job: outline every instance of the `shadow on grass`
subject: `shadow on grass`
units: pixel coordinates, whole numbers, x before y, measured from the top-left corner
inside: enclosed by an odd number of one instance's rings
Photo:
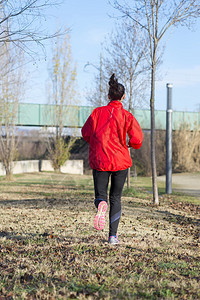
[[[91,197],[94,193],[92,188],[91,191],[86,190],[82,190],[75,188],[70,188],[64,189],[66,188],[61,188],[55,187],[53,191],[51,192],[50,190],[49,192],[45,191],[24,191],[23,190],[23,195],[34,195],[39,197],[43,196],[50,197],[54,197],[58,198],[58,195],[57,190],[60,190],[59,194],[62,198],[66,195],[75,196],[73,195],[79,194],[77,195],[83,194]],[[21,191],[6,191],[6,194],[12,194],[21,195],[22,193]],[[2,202],[1,200],[0,205]],[[37,200],[36,198],[35,200]]]
[[[0,207],[3,207],[8,209],[15,208],[24,208],[38,209],[43,209],[52,208],[50,209],[67,208],[72,209],[74,208],[83,209],[83,211],[87,211],[88,205],[93,204],[93,199],[90,194],[90,198],[86,197],[89,195],[83,195],[81,196],[86,196],[80,200],[80,196],[79,198],[74,195],[69,194],[69,197],[66,197],[67,195],[64,195],[65,197],[59,198],[54,198],[38,199],[32,198],[34,199],[13,200],[1,200],[0,203]]]
[[[174,213],[169,211],[168,209],[168,205],[164,203],[163,202],[162,208],[165,209],[164,207],[166,206],[166,210],[160,210],[159,207],[156,207],[152,205],[150,201],[148,201],[144,202],[146,203],[129,200],[131,201],[126,200],[123,204],[123,210],[127,212],[124,213],[133,217],[141,216],[141,219],[147,217],[155,221],[161,221],[163,220],[173,224],[189,226],[193,225],[198,227],[199,225],[200,227],[200,219],[194,218],[190,216],[184,216],[180,214],[178,213],[180,212]],[[181,207],[178,207],[179,210],[181,210]],[[199,216],[196,213],[195,216]]]
[[[39,239],[43,238],[42,243],[44,242],[44,238],[45,238],[49,237],[50,233],[39,234],[31,233],[22,233],[11,231],[0,231],[0,238],[5,238],[9,240],[23,241],[23,244],[26,244],[27,241],[28,243],[31,239],[32,237],[35,241],[35,239]]]
[[[60,234],[58,235],[54,234],[53,235],[51,231],[48,232],[46,231],[42,233],[30,233],[32,232],[27,233],[10,231],[0,231],[0,238],[4,238],[7,240],[15,241],[18,242],[23,245],[32,244],[34,245],[37,244],[37,246],[42,246],[43,248],[44,244],[52,243],[50,242],[52,241],[55,245],[55,242],[62,242],[64,246],[69,245],[67,246],[71,245],[75,251],[81,254],[87,253],[88,251],[91,252],[90,246],[93,247],[101,249],[101,246],[104,245],[105,247],[110,246],[107,239],[102,237],[103,236],[97,236],[92,230],[90,235],[83,237],[85,236],[79,236],[75,235],[75,236],[66,233],[65,235]],[[94,245],[98,240],[98,245]]]
[[[189,217],[188,217],[181,215],[172,213],[168,211],[161,211],[157,210],[158,214],[163,217],[170,223],[172,223],[180,225],[191,225],[200,226],[200,219],[196,219]]]
[[[28,181],[6,181],[0,181],[0,186],[34,186],[43,187],[43,186],[47,187],[47,186],[60,189],[61,188],[66,188],[77,189],[82,188],[89,189],[93,189],[93,186],[85,186],[84,184],[80,184],[65,182],[59,181],[61,180],[55,181],[55,180],[51,182],[47,181],[48,182],[35,181],[35,182],[31,180],[30,182]]]

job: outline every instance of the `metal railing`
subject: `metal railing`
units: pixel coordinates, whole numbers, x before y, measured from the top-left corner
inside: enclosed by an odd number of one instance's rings
[[[18,105],[18,109],[16,118],[17,122],[16,123],[17,126],[32,126],[37,127],[49,126],[53,127],[57,125],[56,117],[58,114],[58,110],[59,108],[54,105],[42,104],[37,104],[21,103]],[[88,106],[65,106],[63,109],[62,116],[64,127],[72,127],[81,128],[95,107]],[[172,120],[172,129],[174,130],[179,128],[181,124],[187,124],[190,128],[190,130],[198,126],[200,127],[200,113],[196,112],[185,112],[173,111]],[[148,130],[150,129],[150,110],[144,109],[134,109],[133,114],[138,121],[142,128]],[[156,129],[162,130],[166,130],[166,111],[156,110],[155,113],[155,123]]]

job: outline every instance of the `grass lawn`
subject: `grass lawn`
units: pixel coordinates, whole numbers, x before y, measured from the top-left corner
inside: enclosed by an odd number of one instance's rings
[[[14,182],[8,182],[0,177],[0,300],[5,299],[169,299],[200,299],[200,249],[199,226],[200,206],[197,198],[178,194],[164,195],[164,183],[159,183],[160,206],[155,208],[152,204],[151,183],[150,178],[142,178],[132,179],[130,190],[124,189],[122,200],[122,215],[118,232],[121,245],[111,246],[107,243],[108,233],[108,213],[105,229],[98,233],[93,227],[93,219],[96,211],[93,204],[94,197],[92,176],[67,175],[50,173],[16,175]]]

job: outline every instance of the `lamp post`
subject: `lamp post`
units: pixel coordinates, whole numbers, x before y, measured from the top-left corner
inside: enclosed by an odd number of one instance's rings
[[[169,83],[168,82],[166,86],[167,88],[167,101],[166,120],[166,192],[167,194],[171,194],[172,192],[172,111],[172,91],[173,85]]]

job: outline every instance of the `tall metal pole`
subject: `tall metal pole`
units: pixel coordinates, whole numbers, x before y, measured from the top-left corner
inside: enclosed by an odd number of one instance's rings
[[[172,91],[173,85],[169,83],[168,82],[166,86],[167,88],[167,102],[166,121],[166,194],[171,194],[172,192],[172,111]]]

